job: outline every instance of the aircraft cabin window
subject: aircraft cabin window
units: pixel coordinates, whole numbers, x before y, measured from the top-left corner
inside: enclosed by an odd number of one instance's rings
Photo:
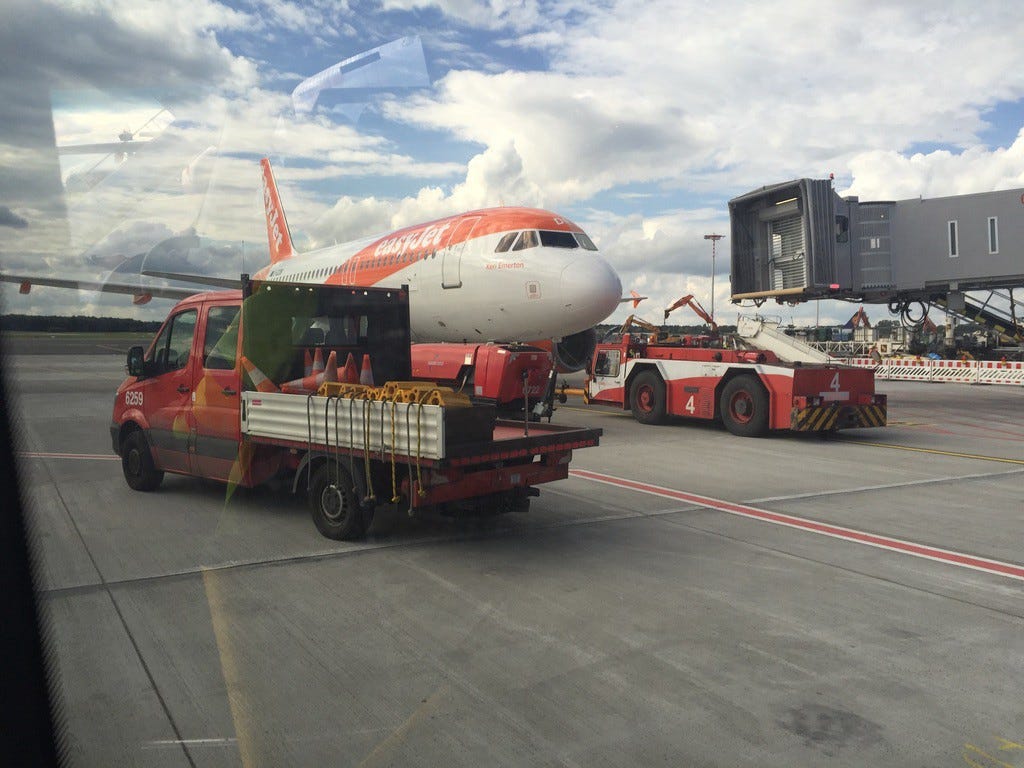
[[[518,251],[536,247],[538,244],[538,239],[536,231],[530,230],[522,232],[512,248],[513,251]]]
[[[589,237],[589,236],[582,232],[578,232],[573,234],[581,247],[587,250],[596,251],[598,250],[596,246]]]
[[[499,241],[495,249],[495,253],[507,252],[518,234],[517,232],[511,232],[504,235]]]
[[[567,248],[571,249],[580,247],[572,232],[562,231],[545,231],[541,230],[540,235],[541,245],[546,247]]]

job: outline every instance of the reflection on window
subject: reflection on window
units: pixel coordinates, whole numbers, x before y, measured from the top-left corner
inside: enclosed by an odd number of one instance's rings
[[[235,364],[239,326],[240,305],[218,306],[210,308],[208,313],[204,344],[203,363],[205,369],[232,370]]]
[[[509,250],[518,233],[512,232],[504,235],[499,241],[495,249],[495,252],[505,252]]]
[[[540,234],[541,245],[546,247],[567,248],[578,248],[579,244],[573,234],[573,233],[565,231],[541,231]]]
[[[536,247],[538,244],[538,239],[537,232],[532,230],[521,232],[512,249],[514,251],[518,251]]]
[[[161,332],[153,348],[153,357],[160,372],[164,372],[184,368],[187,364],[197,321],[197,310],[193,309],[178,314],[169,321]]]

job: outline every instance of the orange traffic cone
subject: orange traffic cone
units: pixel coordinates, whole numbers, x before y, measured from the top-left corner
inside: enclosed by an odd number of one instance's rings
[[[312,374],[313,370],[313,358],[311,353],[307,348],[304,352],[304,376],[308,376]]]
[[[374,379],[371,364],[370,357],[368,354],[364,354],[362,360],[362,365],[359,379],[359,383],[368,386],[374,386]]]
[[[280,391],[276,385],[257,367],[246,357],[242,355],[241,362],[245,370],[253,384],[259,392],[270,393]]]
[[[324,370],[324,362],[322,348],[316,347],[315,354],[313,361],[311,373],[315,374]]]
[[[328,382],[336,382],[339,380],[338,373],[337,352],[332,350],[328,357],[324,371],[323,381]]]
[[[341,378],[341,382],[354,384],[359,382],[359,373],[355,363],[353,354],[349,352]]]
[[[299,379],[292,380],[281,385],[281,391],[292,394],[307,394],[316,391],[326,381],[336,382],[338,378],[338,370],[336,353],[332,351],[325,366],[321,363],[322,369]]]

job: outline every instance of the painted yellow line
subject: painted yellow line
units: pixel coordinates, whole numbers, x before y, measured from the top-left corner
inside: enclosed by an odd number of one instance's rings
[[[605,416],[632,417],[631,412],[617,412],[596,410],[592,408],[584,408],[568,406],[560,406],[559,409],[584,412],[596,415]]]
[[[389,759],[387,754],[395,747],[401,743],[416,724],[437,707],[438,701],[447,691],[447,685],[442,685],[415,710],[406,721],[380,743],[359,763],[357,768],[370,768],[378,765],[391,764],[394,756]]]
[[[235,662],[228,630],[229,623],[225,616],[224,601],[219,589],[217,572],[212,570],[203,570],[202,575],[211,617],[211,622],[215,637],[231,715],[233,723],[242,766],[246,768],[257,765],[255,746],[250,734],[240,675]]]
[[[961,458],[990,461],[1024,466],[1024,460],[974,454],[947,451],[889,444],[864,441],[848,440],[850,441],[843,441],[852,444],[886,448]]]

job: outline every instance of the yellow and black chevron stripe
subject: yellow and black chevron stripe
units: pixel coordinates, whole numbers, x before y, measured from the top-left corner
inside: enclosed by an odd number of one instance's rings
[[[793,408],[791,415],[791,431],[827,431],[837,429],[879,427],[887,425],[887,409],[885,405],[844,406],[832,404],[812,406],[801,409]]]
[[[793,409],[791,419],[791,430],[796,431],[822,431],[835,429],[841,408],[830,405],[822,405],[820,406],[810,406],[803,409]]]
[[[887,407],[884,405],[864,405],[860,406],[852,407],[859,421],[859,426],[868,427],[879,427],[887,425]]]

